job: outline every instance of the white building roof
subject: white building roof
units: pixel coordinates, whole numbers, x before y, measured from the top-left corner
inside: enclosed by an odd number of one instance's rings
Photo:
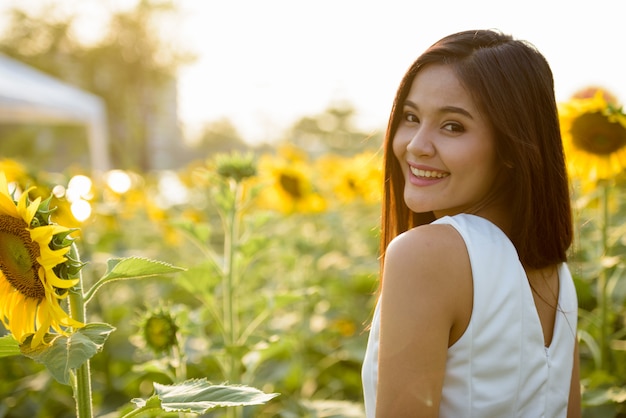
[[[100,97],[77,88],[0,53],[0,123],[35,123],[35,122],[52,124],[63,123],[74,123],[83,124],[87,127],[90,155],[93,170],[104,171],[110,169],[106,115],[106,109],[103,101]]]

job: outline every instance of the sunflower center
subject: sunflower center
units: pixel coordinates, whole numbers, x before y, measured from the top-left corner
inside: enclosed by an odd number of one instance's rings
[[[146,321],[144,332],[145,337],[150,347],[158,351],[164,351],[177,344],[176,333],[178,329],[172,318],[165,314],[158,314],[151,317]]]
[[[295,199],[300,199],[303,195],[300,182],[298,178],[294,176],[282,173],[281,173],[279,177],[279,181],[280,185],[284,191],[286,191],[289,195]]]
[[[607,156],[618,150],[626,145],[626,129],[619,123],[612,123],[601,113],[597,112],[595,113],[585,113],[575,119],[571,126],[571,133],[574,145],[583,150],[590,153],[603,156]]]
[[[352,178],[349,178],[347,181],[348,188],[352,191],[356,191],[357,189],[357,185],[356,181]]]
[[[37,261],[40,251],[37,243],[33,242],[27,229],[27,225],[23,220],[7,215],[0,215],[0,269],[8,282],[24,296],[33,299],[40,300],[45,297],[45,290],[42,283],[39,279],[38,272],[40,266]]]

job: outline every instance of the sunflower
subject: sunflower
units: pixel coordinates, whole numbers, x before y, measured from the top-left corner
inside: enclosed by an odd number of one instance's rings
[[[170,308],[160,306],[154,310],[147,312],[139,322],[139,326],[143,344],[155,354],[167,353],[172,349],[179,346],[179,328],[176,317]]]
[[[22,194],[17,203],[9,193],[5,173],[0,170],[0,320],[18,342],[23,343],[28,336],[33,335],[31,347],[41,346],[45,334],[52,329],[58,333],[67,335],[67,327],[82,327],[82,324],[72,319],[60,306],[60,300],[67,297],[69,289],[78,283],[78,279],[65,280],[58,277],[57,272],[68,274],[74,267],[65,256],[69,250],[68,240],[58,237],[66,237],[70,230],[65,227],[48,223],[44,212],[48,209],[39,197],[32,202],[28,200],[29,189]]]
[[[295,212],[306,213],[323,212],[326,208],[326,201],[317,190],[311,176],[313,172],[312,166],[308,161],[298,158],[288,158],[284,154],[280,156],[263,155],[259,162],[259,180],[264,186],[260,193],[258,202],[260,207],[278,210],[283,213],[291,213]]]
[[[381,171],[382,163],[379,156],[372,152],[366,151],[350,157],[342,157],[335,155],[327,155],[321,158],[317,162],[318,170],[324,177],[324,184],[331,189],[329,193],[335,196],[342,203],[348,203],[359,201],[368,204],[378,203],[380,199],[382,187],[382,173]]]
[[[569,170],[574,176],[591,181],[612,178],[621,172],[626,166],[626,118],[622,109],[617,106],[615,98],[609,93],[599,88],[589,88],[576,94],[567,102],[559,105],[559,113],[564,146],[568,161]]]

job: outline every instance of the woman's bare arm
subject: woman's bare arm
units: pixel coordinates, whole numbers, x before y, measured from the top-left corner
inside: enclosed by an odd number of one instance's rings
[[[465,328],[471,314],[472,294],[471,268],[465,244],[458,232],[448,225],[425,225],[412,230],[398,237],[391,243],[386,252],[381,298],[381,320],[376,418],[431,417],[438,416],[448,348],[451,337],[456,331],[459,335],[465,330],[455,331],[455,326],[463,322]]]
[[[580,388],[579,365],[579,358],[578,341],[576,341],[575,346],[574,352],[573,367],[569,399],[568,403],[567,418],[581,418],[581,393]]]

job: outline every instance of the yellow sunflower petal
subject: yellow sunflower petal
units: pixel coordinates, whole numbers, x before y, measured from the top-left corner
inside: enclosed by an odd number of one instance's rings
[[[30,225],[36,213],[40,203],[41,199],[39,197],[33,202],[29,206],[28,201],[28,195],[31,190],[35,189],[35,187],[31,187],[23,193],[20,197],[18,202],[17,209],[18,213],[25,222]]]
[[[619,123],[625,128],[626,128],[626,115],[622,113],[614,113],[609,116],[609,119],[614,122]]]
[[[0,214],[2,214],[17,217],[18,213],[14,202],[8,191],[8,184],[4,172],[0,171]]]
[[[54,321],[50,325],[60,332],[63,332],[63,330],[60,326],[68,327],[72,327],[79,328],[84,326],[84,324],[72,318],[62,309],[57,300],[50,299],[51,295],[47,295],[47,297],[43,302],[42,300],[42,305],[47,308],[42,311],[50,313]]]
[[[21,164],[16,161],[9,159],[0,159],[0,171],[4,172],[6,178],[11,180],[20,178],[26,176],[27,172],[26,168]]]
[[[7,315],[6,313],[9,307],[8,304],[8,292],[11,291],[11,287],[9,283],[3,278],[0,281],[0,321],[7,329],[8,327]]]
[[[52,316],[48,314],[48,310],[44,299],[39,305],[36,321],[37,321],[37,330],[34,335],[31,341],[31,348],[36,347],[42,343],[46,333],[50,330],[53,321]]]
[[[79,281],[79,279],[72,279],[68,280],[59,278],[54,272],[52,268],[48,269],[41,267],[42,272],[40,272],[40,275],[45,274],[46,281],[43,285],[60,289],[67,289],[71,288],[76,285]],[[60,296],[55,294],[55,298]]]
[[[40,255],[36,260],[43,266],[55,266],[64,262],[68,259],[64,255],[67,254],[68,250],[67,248],[61,248],[57,250],[52,250],[47,247],[40,250]]]
[[[13,320],[11,324],[10,323],[12,334],[21,344],[28,335],[32,334],[31,329],[33,328],[35,321],[35,314],[37,307],[37,301],[32,299],[28,299],[20,303],[14,303],[12,316]],[[13,330],[17,330],[17,332],[13,332]]]
[[[8,195],[8,184],[6,176],[4,172],[0,170],[0,193]]]
[[[30,236],[33,241],[41,243],[42,248],[48,246],[52,239],[54,235],[59,234],[57,233],[67,232],[69,229],[65,227],[57,225],[47,225],[45,226],[40,226],[35,228],[29,229]],[[63,249],[65,252],[69,251],[69,247],[64,247]]]

